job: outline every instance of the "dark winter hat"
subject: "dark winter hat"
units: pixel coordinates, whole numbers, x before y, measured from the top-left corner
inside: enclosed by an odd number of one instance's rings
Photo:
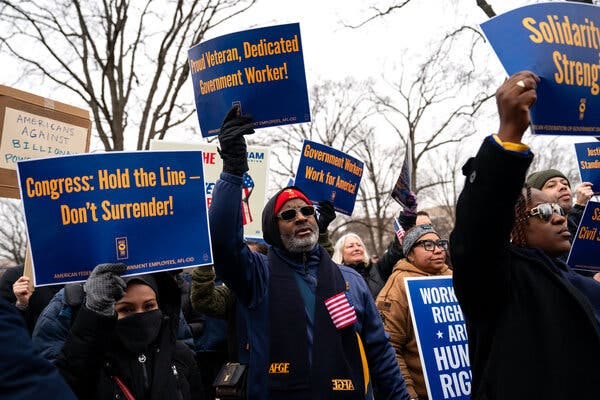
[[[425,224],[421,225],[418,225],[408,230],[405,235],[402,242],[402,247],[404,255],[407,256],[412,249],[415,243],[424,235],[429,233],[433,233],[439,236],[439,235],[430,224]]]
[[[290,186],[283,189],[277,193],[268,201],[263,209],[262,218],[262,222],[263,238],[266,243],[272,246],[283,247],[276,216],[276,212],[286,203],[280,201],[285,198],[285,202],[293,198],[300,198],[309,204],[311,203],[303,192],[297,186]]]
[[[561,172],[555,169],[549,169],[547,170],[538,171],[533,173],[528,176],[526,182],[528,186],[541,190],[546,182],[550,179],[557,177],[560,177],[566,179],[570,187],[569,179]]]
[[[298,189],[290,187],[285,189],[279,193],[276,197],[274,208],[274,213],[277,214],[281,209],[284,204],[288,201],[292,199],[298,198],[302,200],[309,205],[313,203],[306,197],[306,195]]]
[[[158,284],[155,278],[151,275],[141,275],[137,276],[129,277],[124,277],[123,279],[128,286],[131,282],[135,283],[139,283],[144,284],[152,288],[156,294],[156,296],[158,301],[158,295],[159,293],[158,288]]]

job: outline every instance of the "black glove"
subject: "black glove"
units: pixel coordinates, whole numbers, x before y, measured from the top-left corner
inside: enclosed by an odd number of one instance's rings
[[[92,311],[108,317],[115,315],[114,304],[125,295],[126,283],[119,275],[126,271],[126,265],[120,264],[101,264],[96,266],[88,278],[84,286],[84,290],[86,294],[86,307]]]
[[[254,125],[250,115],[238,116],[239,106],[233,106],[229,111],[223,121],[218,138],[220,146],[218,150],[223,162],[223,172],[231,173],[235,175],[242,176],[244,172],[248,171],[247,153],[247,149],[244,135],[254,133]]]
[[[322,233],[326,232],[329,225],[336,217],[335,210],[332,201],[319,201],[318,206],[319,215],[317,221],[319,228],[319,232]]]

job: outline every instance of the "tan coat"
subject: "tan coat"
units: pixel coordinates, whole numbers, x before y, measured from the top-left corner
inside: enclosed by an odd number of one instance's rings
[[[408,277],[423,277],[432,275],[421,270],[403,258],[395,266],[390,277],[376,299],[376,304],[382,318],[385,330],[389,333],[391,343],[393,347],[411,398],[427,399],[427,392],[420,360],[410,311],[408,305],[406,290],[404,280]],[[446,266],[437,275],[452,275],[452,271]]]

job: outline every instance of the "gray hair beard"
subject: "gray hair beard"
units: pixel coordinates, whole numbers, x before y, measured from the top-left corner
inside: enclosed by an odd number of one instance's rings
[[[310,251],[314,248],[318,241],[318,232],[313,230],[309,236],[302,238],[298,238],[294,236],[287,236],[281,235],[281,239],[284,247],[288,252],[293,253],[298,253]]]

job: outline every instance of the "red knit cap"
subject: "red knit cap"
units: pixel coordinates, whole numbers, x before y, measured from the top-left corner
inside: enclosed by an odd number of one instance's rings
[[[302,192],[296,189],[292,188],[287,188],[282,191],[277,197],[275,203],[274,210],[274,214],[277,214],[285,203],[289,200],[293,199],[298,198],[304,201],[309,205],[313,204]]]

